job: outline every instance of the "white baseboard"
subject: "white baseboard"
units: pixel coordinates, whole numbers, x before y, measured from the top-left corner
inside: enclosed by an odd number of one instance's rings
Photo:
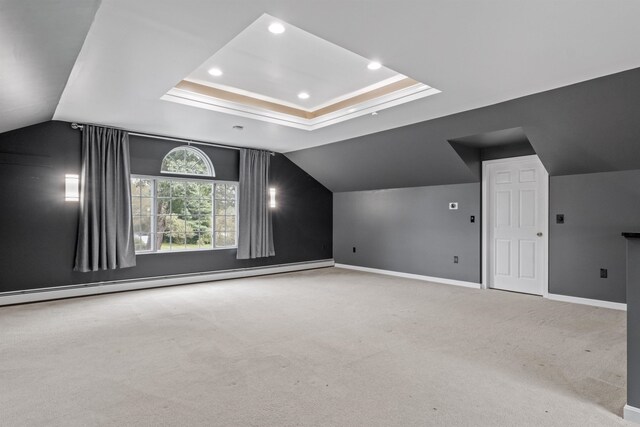
[[[297,271],[334,266],[334,259],[308,262],[285,264],[270,266],[189,274],[165,276],[131,280],[93,283],[12,292],[0,293],[0,306],[57,299],[143,289],[231,279]]]
[[[429,276],[406,273],[387,270],[365,267],[343,264],[336,263],[334,267],[360,271],[380,274],[418,280],[466,287],[480,289],[481,284],[472,282],[462,281],[444,278],[433,277]]]
[[[628,306],[624,303],[619,303],[600,300],[590,299],[578,297],[568,296],[556,294],[549,294],[545,297],[551,300],[573,303],[593,306],[626,311]]]
[[[636,423],[640,423],[640,409],[626,404],[624,407],[624,412],[623,416],[625,420]]]

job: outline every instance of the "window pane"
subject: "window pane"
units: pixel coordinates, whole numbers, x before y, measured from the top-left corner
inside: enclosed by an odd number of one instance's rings
[[[186,238],[184,233],[180,233],[174,234],[172,232],[172,249],[184,249],[185,247],[186,242]]]
[[[186,157],[185,159],[186,171],[192,174],[208,174],[208,168],[206,164],[203,160],[200,155],[195,152],[190,150],[185,152]]]
[[[226,198],[235,200],[236,196],[236,185],[229,184],[225,187],[227,187],[226,194]]]
[[[212,217],[209,215],[202,215],[198,217],[198,222],[201,226],[202,228],[207,229],[211,229],[212,227]]]
[[[185,182],[185,196],[188,198],[198,198],[199,196],[199,186],[197,182]]]
[[[216,200],[215,205],[216,205],[215,214],[216,215],[225,215],[225,213],[227,206],[227,202],[222,200]]]
[[[170,213],[173,215],[178,215],[184,213],[185,207],[184,199],[180,198],[172,198],[171,200]]]
[[[136,198],[132,198],[132,214],[133,216],[137,216],[141,214],[140,204],[141,202],[139,197],[134,197]]]
[[[212,246],[213,241],[212,240],[212,236],[211,232],[204,232],[206,233],[201,233],[200,238],[201,245],[204,246],[211,248]]]
[[[179,150],[177,151],[173,151],[168,153],[163,160],[161,168],[161,172],[181,172],[184,168],[184,152]]]
[[[152,181],[148,179],[140,179],[139,181],[140,195],[143,197],[152,197]]]
[[[184,197],[185,195],[185,183],[181,181],[170,181],[171,183],[171,197],[174,198]]]
[[[212,194],[213,188],[213,184],[209,183],[200,183],[198,184],[199,188],[199,194],[202,198],[206,198],[210,199]]]
[[[132,178],[131,181],[131,195],[132,197],[139,196],[140,192],[140,188],[139,183],[140,180],[136,178]]]
[[[225,217],[223,216],[216,216],[215,219],[215,231],[225,231]]]
[[[141,198],[140,215],[151,215],[151,210],[153,199],[145,197]]]
[[[141,233],[134,233],[135,250],[147,251],[152,249],[152,239],[150,234],[145,232]]]
[[[135,216],[133,218],[134,232],[141,233],[150,233],[151,217],[152,216]]]
[[[224,247],[225,245],[225,234],[220,232],[216,232],[215,235],[215,246],[218,247]]]
[[[225,203],[227,203],[227,207],[225,211],[226,215],[236,215],[236,204],[235,200],[230,200]]]
[[[198,238],[197,242],[198,244],[198,248],[203,249],[210,249],[211,247],[211,243],[210,234],[208,240],[205,240],[205,234],[207,233],[200,233],[199,235],[198,233]]]
[[[197,175],[202,175],[213,176],[212,172],[210,162],[207,156],[200,150],[196,148],[186,146],[188,147],[179,147],[169,152],[163,160],[161,170],[162,172],[186,174]]]
[[[141,217],[134,216],[133,219],[133,225],[134,233],[137,232],[141,231],[140,218]]]
[[[158,180],[157,185],[157,196],[160,197],[170,197],[171,193],[171,186],[170,181],[166,180]]]
[[[213,209],[213,201],[210,199],[201,199],[200,201],[200,205],[199,214],[202,215],[206,215],[211,216]]]
[[[147,250],[147,243],[144,242],[138,235],[134,236],[135,248],[136,251],[143,251]]]
[[[170,213],[170,199],[158,199],[156,203],[156,214],[160,216],[165,215]]]
[[[162,251],[168,251],[171,247],[171,235],[168,233],[158,233],[156,236],[156,243],[157,249],[155,250]]]
[[[161,251],[165,251],[170,250],[171,242],[171,237],[169,233],[158,233],[156,237],[158,244],[158,250]]]
[[[226,246],[235,246],[236,244],[235,237],[235,233],[233,232],[229,232],[227,233],[226,242]]]
[[[226,194],[225,185],[223,184],[216,184],[215,187],[215,198],[218,199],[224,199]]]
[[[236,229],[236,220],[235,222],[236,217],[234,216],[227,216],[226,219],[226,230],[229,231],[235,231]]]
[[[158,215],[156,221],[156,232],[160,233],[164,233],[166,229],[167,231],[169,221],[170,221],[169,217],[166,215]]]
[[[134,240],[136,251],[165,251],[209,249],[213,248],[217,237],[217,243],[221,248],[234,243],[235,237],[229,241],[229,235],[235,236],[235,229],[228,233],[225,215],[228,208],[227,198],[227,188],[223,183],[219,192],[223,199],[216,202],[211,198],[216,188],[215,183],[177,179],[151,179],[133,178],[131,182],[132,188],[132,210],[135,214],[134,219]],[[215,222],[213,214],[216,203],[220,204],[218,210],[221,214]],[[235,218],[230,218],[228,227],[235,227]],[[214,235],[212,229],[217,223],[219,235]],[[154,195],[154,185],[156,190]]]

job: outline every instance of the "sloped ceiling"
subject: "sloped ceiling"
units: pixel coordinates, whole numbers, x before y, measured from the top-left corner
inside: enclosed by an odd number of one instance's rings
[[[448,140],[511,128],[522,127],[532,146],[551,175],[562,175],[636,169],[640,169],[640,68],[470,111],[332,144],[289,153],[287,156],[332,191],[337,192],[474,182],[478,180],[451,146]]]
[[[548,0],[526,1],[502,0],[389,0],[385,1],[217,0],[103,0],[54,117],[59,120],[99,123],[144,132],[288,152],[352,138],[477,108],[633,68],[639,67],[640,3],[636,0]],[[382,111],[375,117],[368,115],[313,131],[302,130],[163,101],[159,98],[264,13],[270,15],[367,58],[379,59],[385,66],[439,89],[441,93]],[[233,131],[233,125],[244,125],[244,132]]]
[[[0,0],[0,133],[51,119],[58,104],[59,100],[101,0],[76,0],[54,1],[26,0]]]
[[[556,175],[640,168],[640,87],[640,24],[640,2],[633,0],[568,0],[512,1],[438,0],[354,1],[332,0],[309,2],[294,0],[183,0],[179,1],[129,0],[0,0],[0,132],[51,119],[96,123],[151,133],[288,152],[289,157],[333,191],[343,191],[472,182],[477,180],[446,140],[521,126],[550,173]],[[380,59],[384,65],[441,89],[442,93],[381,112],[310,132],[165,102],[160,97],[265,12],[368,58]],[[231,129],[237,124],[245,126],[241,133]]]

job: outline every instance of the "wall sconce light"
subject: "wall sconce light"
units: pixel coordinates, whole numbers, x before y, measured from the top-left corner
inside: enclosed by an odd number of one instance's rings
[[[75,174],[65,174],[65,201],[80,201],[79,192],[79,175]]]
[[[276,206],[276,189],[272,187],[270,188],[269,189],[269,197],[270,195],[269,202],[269,207],[271,208],[275,208]]]

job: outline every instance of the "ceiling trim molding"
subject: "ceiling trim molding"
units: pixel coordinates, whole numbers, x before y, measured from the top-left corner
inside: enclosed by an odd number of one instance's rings
[[[404,79],[356,96],[350,99],[339,102],[334,107],[327,107],[319,111],[309,113],[276,103],[262,100],[239,94],[184,80],[166,93],[161,99],[186,105],[235,115],[306,130],[311,131],[418,99],[439,93],[441,91],[408,78]]]

